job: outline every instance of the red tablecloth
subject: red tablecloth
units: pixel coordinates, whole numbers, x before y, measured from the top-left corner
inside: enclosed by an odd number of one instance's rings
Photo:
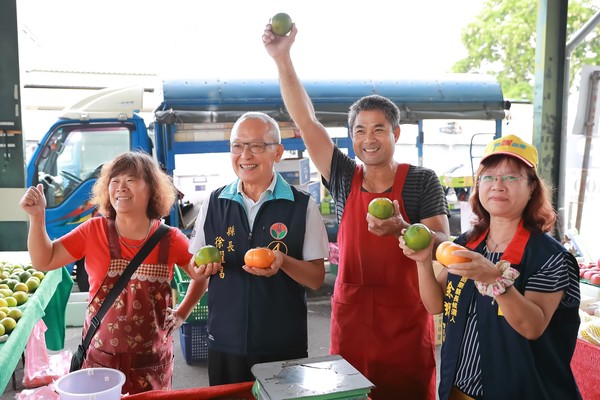
[[[600,347],[579,339],[572,359],[571,366],[582,396],[584,400],[600,399],[600,374],[598,374],[600,367]]]
[[[233,384],[199,388],[185,389],[169,391],[165,391],[155,390],[124,397],[124,399],[131,400],[149,400],[153,399],[190,400],[219,399],[254,400],[251,390],[254,382],[244,382],[246,383]]]

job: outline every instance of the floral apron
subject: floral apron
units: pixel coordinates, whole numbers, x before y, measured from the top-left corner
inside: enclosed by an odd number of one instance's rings
[[[126,381],[122,389],[122,393],[134,394],[151,390],[170,390],[173,367],[173,340],[164,328],[166,308],[171,304],[171,293],[168,264],[168,255],[171,239],[167,235],[160,240],[158,264],[141,264],[132,276],[128,284],[105,315],[89,346],[83,368],[104,367],[118,369],[126,375]],[[93,299],[89,303],[84,324],[83,337],[87,331],[92,316],[96,314],[102,303],[129,263],[129,261],[122,258],[118,235],[115,228],[114,220],[108,219],[108,239],[111,257],[110,266],[101,286]]]
[[[338,233],[340,264],[332,298],[331,339],[330,353],[341,355],[377,386],[371,393],[371,399],[389,399],[434,400],[436,396],[434,328],[432,316],[427,313],[421,301],[418,286],[418,277],[415,262],[406,257],[398,245],[398,239],[393,236],[380,237],[368,232],[366,215],[369,202],[378,196],[398,200],[403,218],[408,221],[402,198],[402,191],[409,164],[399,164],[391,193],[371,193],[362,191],[363,170],[361,166],[357,167]]]

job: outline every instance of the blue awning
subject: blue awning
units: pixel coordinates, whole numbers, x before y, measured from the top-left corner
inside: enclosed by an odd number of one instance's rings
[[[504,119],[506,110],[510,107],[510,103],[504,100],[500,85],[495,78],[488,75],[474,74],[448,74],[435,79],[369,80],[306,80],[303,84],[312,100],[319,120],[326,126],[346,126],[347,112],[351,104],[362,96],[373,94],[379,94],[392,100],[401,110],[402,123],[415,123],[420,120],[429,119],[466,119],[499,120]],[[187,122],[233,122],[246,111],[262,111],[281,121],[289,120],[280,93],[278,80],[224,80],[176,79],[163,82],[163,102],[156,111],[157,121],[166,123],[171,119]]]

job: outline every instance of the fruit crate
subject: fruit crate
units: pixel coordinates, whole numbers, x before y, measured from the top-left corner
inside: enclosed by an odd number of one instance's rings
[[[187,365],[208,360],[208,341],[207,322],[185,322],[180,329],[180,342],[183,355]]]
[[[177,292],[177,302],[178,304],[182,302],[188,289],[191,279],[184,270],[175,265],[174,276]],[[206,321],[208,317],[208,304],[207,293],[205,293],[193,309],[186,321],[187,322]]]

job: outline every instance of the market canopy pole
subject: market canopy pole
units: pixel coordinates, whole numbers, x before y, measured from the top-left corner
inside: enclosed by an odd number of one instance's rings
[[[24,145],[22,130],[18,48],[18,36],[16,0],[2,0],[0,4],[0,65],[1,74],[0,79],[0,201],[2,205],[0,209],[0,251],[11,250],[26,250],[27,224],[27,215],[18,208],[19,200],[24,192],[25,180]]]
[[[533,143],[538,150],[540,163],[538,168],[540,175],[558,191],[553,191],[552,204],[559,213],[559,219],[555,236],[560,241],[564,236],[564,212],[559,193],[561,187],[564,187],[564,176],[560,176],[561,149],[566,146],[564,139],[561,134],[563,121],[563,112],[564,80],[566,33],[568,6],[568,0],[538,0],[536,56],[535,61],[534,113],[533,128]]]

